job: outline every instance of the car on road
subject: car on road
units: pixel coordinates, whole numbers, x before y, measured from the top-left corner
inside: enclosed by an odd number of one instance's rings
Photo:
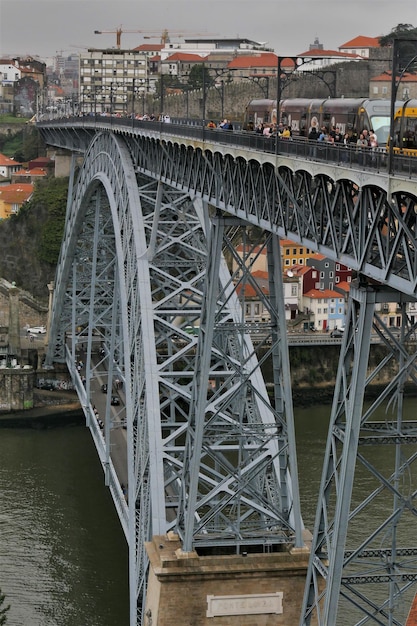
[[[339,329],[336,328],[331,331],[330,336],[332,338],[342,338],[343,336],[343,331],[340,329]]]
[[[112,395],[111,398],[111,405],[117,406],[115,405],[120,405],[120,400],[118,396],[114,395]]]
[[[103,393],[107,393],[108,386],[106,385],[108,384],[102,384],[101,386],[101,390]]]
[[[42,334],[46,334],[46,327],[44,326],[34,326],[32,327],[28,327],[27,330],[27,334],[30,335]]]

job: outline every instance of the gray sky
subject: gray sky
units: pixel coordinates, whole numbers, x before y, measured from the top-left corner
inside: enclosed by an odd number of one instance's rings
[[[237,36],[265,42],[280,55],[296,55],[307,50],[317,36],[325,48],[334,50],[357,35],[376,36],[387,34],[400,23],[417,26],[417,0],[42,0],[0,0],[0,56],[37,55],[44,57],[55,56],[60,49],[65,54],[80,52],[81,48],[96,47],[100,48],[116,46],[116,34],[95,35],[94,30],[115,30],[120,26],[124,32],[122,36],[122,48],[132,48],[144,42],[143,34],[125,32],[129,30],[146,30],[159,35],[164,29],[191,36],[203,33],[225,37]]]

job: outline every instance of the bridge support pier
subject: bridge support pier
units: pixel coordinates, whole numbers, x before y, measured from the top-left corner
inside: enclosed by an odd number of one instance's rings
[[[278,626],[298,623],[310,549],[305,548],[273,553],[249,553],[221,555],[199,555],[195,552],[184,553],[177,535],[169,533],[165,536],[154,536],[152,541],[146,544],[150,565],[144,626],[218,626],[226,624],[230,626]]]

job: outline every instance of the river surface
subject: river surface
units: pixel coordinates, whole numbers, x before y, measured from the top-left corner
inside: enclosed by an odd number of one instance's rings
[[[0,429],[0,586],[11,608],[8,614],[7,626],[123,626],[129,623],[128,594],[128,560],[126,543],[108,491],[104,485],[103,475],[89,431],[83,427],[67,427],[41,431],[14,429]]]
[[[102,471],[88,430],[82,426],[42,430],[0,429],[0,586],[11,606],[7,626],[128,626],[128,556],[126,543],[109,494],[104,484]],[[295,410],[302,513],[306,527],[313,529],[317,497],[327,435],[330,405]],[[415,399],[406,402],[404,417],[415,419]],[[409,546],[416,543],[415,537],[410,538]]]

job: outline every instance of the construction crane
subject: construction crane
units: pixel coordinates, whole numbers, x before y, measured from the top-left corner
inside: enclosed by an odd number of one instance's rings
[[[121,46],[121,35],[124,33],[138,33],[142,34],[147,33],[143,38],[148,39],[160,37],[160,42],[164,45],[170,41],[170,35],[174,35],[182,38],[185,34],[196,36],[207,36],[211,33],[188,33],[185,31],[170,31],[169,33],[167,29],[162,31],[162,34],[157,34],[153,31],[147,30],[125,30],[121,26],[114,30],[94,30],[94,34],[116,34],[116,46],[119,50]]]

